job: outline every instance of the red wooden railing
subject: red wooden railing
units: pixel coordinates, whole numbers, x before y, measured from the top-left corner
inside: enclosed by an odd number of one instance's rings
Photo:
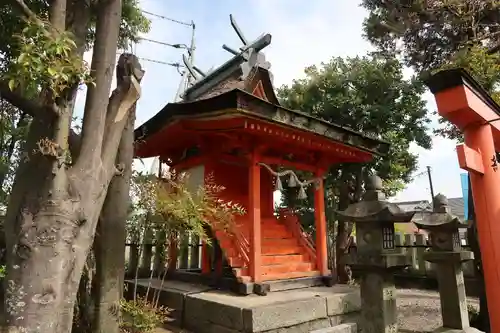
[[[220,238],[225,238],[231,245],[231,249],[226,249],[222,245],[222,250],[226,253],[228,261],[231,261],[231,259],[240,259],[242,262],[241,268],[248,268],[250,260],[250,245],[248,240],[244,233],[242,232],[242,228],[239,227],[239,221],[233,221],[235,222],[225,228],[217,228],[217,223],[211,223],[213,228],[216,232],[216,236],[221,240]],[[230,262],[231,266],[234,265]]]
[[[239,256],[243,261],[244,265],[244,267],[249,267],[249,263],[250,259],[249,260],[250,252],[250,245],[248,240],[242,232],[241,229],[236,226],[233,229],[232,227],[230,231],[233,236],[233,243],[235,248],[238,252]]]
[[[305,248],[312,261],[316,263],[316,249],[313,241],[310,234],[306,232],[300,222],[298,216],[293,213],[290,209],[286,208],[280,208],[278,212],[278,219],[284,222],[292,233],[295,238],[299,240],[300,245]]]

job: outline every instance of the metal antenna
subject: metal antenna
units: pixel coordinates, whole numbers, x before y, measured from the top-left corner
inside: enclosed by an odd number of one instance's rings
[[[196,79],[200,78],[199,77],[197,72],[193,67],[191,63],[190,59],[187,58],[185,54],[183,56],[183,62],[185,66],[189,72],[191,76],[192,76]]]
[[[194,80],[198,79],[198,76],[192,65],[194,58],[195,48],[196,50],[195,43],[195,29],[196,27],[194,21],[191,21],[192,33],[190,46],[187,48],[188,58],[184,53],[183,56],[184,69],[181,75],[181,80],[178,87],[176,94],[174,98],[174,102],[177,102],[180,98],[182,94],[193,81]]]
[[[192,30],[190,47],[188,51],[189,51],[190,60],[190,64],[194,64],[194,52],[196,47],[195,46],[195,31],[196,27],[194,21],[191,21]],[[195,80],[196,80],[194,76],[190,75],[187,78],[185,90],[188,86],[192,85]]]

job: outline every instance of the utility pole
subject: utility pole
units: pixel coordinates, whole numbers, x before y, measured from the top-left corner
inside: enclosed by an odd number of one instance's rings
[[[181,75],[181,79],[175,96],[174,98],[174,102],[178,102],[182,94],[187,88],[189,86],[193,83],[194,77],[185,67]],[[193,20],[191,23],[192,30],[191,41],[190,45],[187,49],[188,53],[188,61],[189,65],[194,63],[195,40],[195,25]]]
[[[158,18],[191,28],[192,30],[190,46],[182,43],[169,43],[144,37],[141,37],[140,40],[160,45],[177,49],[187,49],[189,62],[192,63],[195,49],[195,25],[194,21],[186,22],[171,18],[148,11],[142,10],[143,13]],[[189,71],[179,63],[167,62],[161,60],[144,58],[139,58],[139,59],[150,62],[166,65],[177,68],[180,75],[181,73],[181,79],[176,94],[174,98],[174,102],[178,102],[182,94],[188,86],[192,83],[194,79]],[[161,177],[162,169],[162,161],[158,156],[154,158],[150,171],[150,175],[158,172],[158,177]],[[181,72],[179,70],[182,66],[185,69]]]
[[[429,166],[427,166],[427,171],[429,182],[430,190],[432,199],[432,203],[434,207],[434,192],[432,178],[431,171],[431,167]]]

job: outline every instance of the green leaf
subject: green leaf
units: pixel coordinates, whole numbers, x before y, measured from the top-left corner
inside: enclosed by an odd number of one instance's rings
[[[10,79],[8,85],[10,90],[13,91],[15,89],[16,85],[16,81],[14,79]]]
[[[17,61],[19,63],[24,63],[27,56],[27,54],[25,53],[21,53],[18,58]]]
[[[48,75],[55,76],[57,72],[55,69],[49,67],[48,69],[47,67],[47,72],[50,74]]]

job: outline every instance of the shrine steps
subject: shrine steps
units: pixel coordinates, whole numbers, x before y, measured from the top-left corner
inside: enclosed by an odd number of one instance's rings
[[[264,218],[261,224],[261,275],[262,281],[277,281],[290,279],[319,277],[320,273],[317,269],[315,259],[310,254],[310,250],[306,249],[302,242],[287,228],[287,226],[276,218]],[[225,255],[227,261],[238,281],[245,283],[249,283],[251,279],[248,265],[235,244],[235,241],[244,241],[249,242],[249,231],[248,226],[244,225],[239,227],[240,239],[238,240],[229,237],[221,231],[215,233],[221,247]]]

